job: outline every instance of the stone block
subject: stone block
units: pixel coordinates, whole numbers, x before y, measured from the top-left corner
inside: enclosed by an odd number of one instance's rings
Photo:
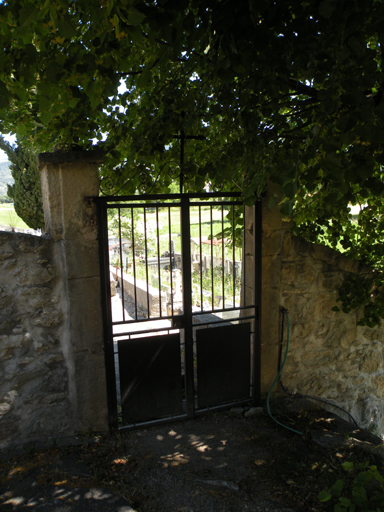
[[[384,324],[380,326],[376,326],[373,328],[371,328],[360,326],[357,327],[357,331],[359,339],[365,339],[371,341],[376,341],[381,343],[382,345],[384,342]]]
[[[288,294],[284,293],[282,297],[283,299],[283,306],[288,309],[291,318],[302,323],[312,324],[315,317],[313,313],[314,305],[312,301],[312,295],[306,293]]]
[[[369,358],[368,358],[361,363],[359,368],[361,372],[370,373],[376,372],[378,370],[379,366],[379,362],[376,360]]]
[[[1,252],[0,250],[0,261],[8,260],[10,258],[14,255],[14,252],[12,251],[6,251],[2,250]]]
[[[317,295],[313,310],[313,316],[318,319],[327,319],[331,320],[336,318],[337,313],[331,310],[336,305],[337,293],[335,290],[335,292],[327,293],[324,292]]]
[[[48,437],[51,435],[55,435],[64,434],[73,431],[71,416],[71,410],[67,402],[58,403],[56,402],[51,404],[43,404],[39,409],[31,408],[30,414],[28,419],[26,418],[25,424],[23,430],[26,442],[29,438],[39,437]]]
[[[262,261],[262,277],[263,297],[265,293],[272,289],[278,290],[280,295],[281,277],[281,261],[279,257],[273,256],[263,256]]]
[[[273,231],[268,237],[263,237],[262,250],[262,254],[265,256],[272,256],[280,254],[282,251],[283,242],[285,233],[284,230]]]
[[[307,353],[303,353],[301,359],[302,364],[307,368],[315,368],[327,365],[333,360],[333,352],[329,350],[325,350],[321,351]]]
[[[75,360],[76,382],[77,416],[78,414],[78,430],[85,431],[90,429],[103,431],[108,429],[108,414],[106,390],[105,369],[104,354],[99,355],[86,353],[77,353]]]
[[[341,332],[340,340],[340,344],[342,348],[347,350],[351,347],[357,336],[357,332],[356,325],[354,328],[346,330],[347,329],[342,330],[345,332]]]
[[[376,393],[379,398],[384,398],[384,373],[383,373],[379,375],[377,375],[374,379],[374,385],[376,389]]]
[[[295,285],[309,289],[311,284],[315,281],[316,277],[316,271],[312,266],[307,263],[300,264],[297,273]]]
[[[295,284],[296,278],[296,264],[294,263],[287,263],[289,264],[284,264],[282,265],[281,274],[281,278],[282,286],[291,286]]]
[[[73,351],[80,352],[85,350],[97,353],[103,353],[103,337],[102,314],[100,294],[100,280],[96,277],[91,278],[73,279],[68,282],[68,292],[70,304],[70,328]]]
[[[333,272],[325,272],[321,274],[320,274],[319,278],[318,283],[319,288],[324,288],[332,290],[338,290],[340,287],[343,281],[343,273],[335,271]]]
[[[39,311],[33,315],[31,321],[34,326],[38,326],[50,328],[59,326],[62,323],[63,319],[61,311],[54,307],[48,307],[44,309]]]
[[[312,323],[305,322],[305,323],[293,321],[291,319],[291,337],[296,339],[299,340],[307,340],[311,337],[314,336],[314,324]]]
[[[99,249],[98,240],[91,240],[65,241],[63,244],[65,252],[67,279],[71,280],[81,278],[96,277],[100,275],[99,254]]]
[[[32,285],[39,285],[46,284],[51,282],[55,275],[54,269],[50,266],[44,267],[38,266],[34,267],[26,264],[22,267],[18,266],[13,275],[16,281],[19,286]]]

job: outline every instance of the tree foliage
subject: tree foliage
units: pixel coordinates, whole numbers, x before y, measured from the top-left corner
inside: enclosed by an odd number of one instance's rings
[[[106,148],[107,160],[102,174],[111,191],[130,192],[147,185],[152,191],[169,190],[178,169],[181,133],[199,138],[186,140],[183,174],[186,190],[200,190],[208,180],[214,190],[224,185],[241,190],[250,205],[270,180],[280,185],[283,196],[280,209],[288,216],[293,212],[298,232],[313,240],[323,239],[334,245],[337,239],[351,255],[376,266],[380,275],[381,241],[376,235],[382,221],[381,201],[384,191],[382,171],[384,135],[383,65],[384,4],[382,0],[237,0],[120,0],[14,0],[0,4],[0,39],[3,51],[0,60],[0,132],[10,131],[41,150],[50,150],[57,145],[89,147],[95,139]],[[366,205],[357,225],[352,222],[348,204]]]
[[[13,201],[15,210],[18,216],[32,229],[41,229],[44,225],[44,218],[40,177],[40,171],[37,165],[37,157],[36,152],[21,145],[14,147],[0,136],[0,149],[6,152],[8,159],[11,163],[10,168],[14,183],[13,185],[8,185],[8,190],[7,195]]]

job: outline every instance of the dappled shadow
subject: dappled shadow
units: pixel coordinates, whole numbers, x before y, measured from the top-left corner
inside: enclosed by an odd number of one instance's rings
[[[320,511],[318,496],[320,491],[330,487],[338,476],[338,468],[343,461],[362,462],[369,458],[369,453],[356,451],[359,445],[354,438],[365,437],[375,447],[375,439],[357,430],[355,426],[342,421],[312,405],[297,401],[295,409],[288,408],[289,400],[280,405],[273,402],[273,410],[279,420],[306,433],[301,437],[279,426],[265,413],[248,419],[234,411],[206,414],[185,422],[176,422],[133,430],[124,430],[115,436],[94,438],[94,443],[68,449],[54,449],[0,462],[0,509],[7,511],[31,510],[55,512],[78,511],[133,512],[214,512],[261,512],[267,510],[275,512],[295,512]],[[376,460],[379,471],[384,472],[383,464]]]
[[[128,512],[134,510],[122,499],[115,495],[100,489],[70,489],[62,487],[42,486],[44,487],[36,487],[31,496],[31,489],[25,489],[21,492],[9,491],[0,496],[1,509],[5,511],[10,510],[34,510],[36,509],[50,511],[101,511]]]
[[[58,512],[71,511],[84,512],[88,511],[103,512],[129,512],[134,510],[127,504],[126,500],[107,490],[96,487],[96,482],[88,466],[81,461],[73,449],[69,455],[65,455],[58,449],[45,452],[27,455],[22,457],[1,463],[0,495],[0,506],[3,511],[33,510]]]

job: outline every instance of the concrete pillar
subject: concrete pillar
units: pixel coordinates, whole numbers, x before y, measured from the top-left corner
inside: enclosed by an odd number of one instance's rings
[[[281,215],[278,205],[278,198],[272,208],[269,203],[271,198],[278,195],[278,186],[270,184],[262,203],[262,294],[261,317],[261,395],[267,395],[278,372],[278,359],[281,330],[281,309],[282,303],[281,280],[282,259],[286,256],[289,249],[291,237],[290,230],[292,224],[290,219],[286,219]],[[274,391],[278,391],[276,385]]]
[[[281,275],[282,261],[289,247],[291,221],[283,218],[279,210],[277,199],[272,208],[269,204],[271,197],[278,193],[278,187],[270,184],[266,194],[262,201],[262,251],[261,318],[261,396],[266,397],[278,372],[278,359],[282,316],[281,315],[282,298],[281,289]],[[249,270],[252,268],[253,252],[253,215],[252,208],[245,208],[245,251],[244,260]],[[247,302],[252,303],[254,279],[250,278],[245,282]]]
[[[99,195],[98,167],[103,160],[103,154],[99,151],[58,151],[39,155],[46,231],[57,244],[57,252],[60,256],[67,301],[66,333],[62,340],[63,353],[66,359],[69,379],[69,393],[73,411],[74,431],[86,431],[90,429],[95,431],[106,430],[108,426],[102,315],[99,257],[98,251],[96,205],[91,198]]]

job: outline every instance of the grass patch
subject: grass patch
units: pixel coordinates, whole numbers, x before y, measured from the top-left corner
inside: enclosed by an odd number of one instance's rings
[[[4,226],[8,226],[12,228],[29,229],[28,225],[17,215],[12,204],[8,203],[0,204],[0,225]]]

